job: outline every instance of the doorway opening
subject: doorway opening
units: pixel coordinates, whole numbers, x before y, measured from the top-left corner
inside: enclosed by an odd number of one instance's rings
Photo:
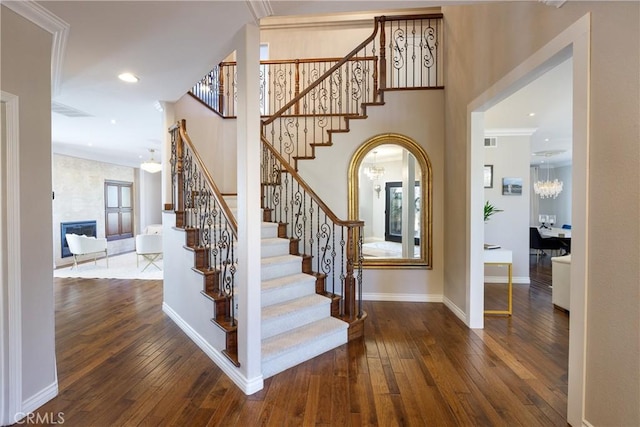
[[[483,261],[484,223],[481,213],[484,202],[484,115],[487,110],[554,67],[571,57],[573,62],[572,104],[577,107],[573,109],[572,166],[572,246],[570,318],[568,400],[567,421],[574,426],[582,421],[584,385],[585,325],[582,321],[586,314],[586,295],[589,284],[586,269],[588,240],[587,227],[587,203],[589,124],[589,59],[590,27],[589,15],[585,15],[549,42],[468,105],[469,123],[469,136],[467,150],[470,170],[468,185],[468,250],[466,306],[467,324],[472,328],[482,328],[484,324],[484,265]]]

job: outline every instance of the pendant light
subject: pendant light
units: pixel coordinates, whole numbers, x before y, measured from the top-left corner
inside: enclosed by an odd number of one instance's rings
[[[149,149],[150,153],[150,158],[149,160],[142,163],[141,162],[140,169],[141,169],[147,172],[152,173],[156,173],[161,171],[162,169],[162,165],[161,163],[154,160],[154,156],[155,150],[153,149]]]

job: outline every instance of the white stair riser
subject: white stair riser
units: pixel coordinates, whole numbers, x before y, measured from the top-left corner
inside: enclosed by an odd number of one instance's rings
[[[294,350],[267,360],[263,359],[262,366],[262,373],[264,379],[268,378],[283,371],[315,357],[323,353],[346,343],[348,339],[346,329],[344,329],[308,342]]]
[[[289,254],[289,239],[278,239],[277,241],[273,241],[269,239],[267,243],[264,238],[261,247],[261,257],[264,258],[279,256]]]
[[[313,305],[302,307],[298,309],[276,317],[262,318],[262,339],[266,339],[288,331],[297,327],[300,327],[324,318],[330,313],[330,300],[326,298],[326,303]]]
[[[281,286],[263,289],[261,293],[261,303],[262,307],[266,307],[275,304],[313,294],[315,293],[315,278],[309,276],[309,279],[299,280],[295,282]]]
[[[262,264],[261,273],[262,280],[268,280],[293,274],[300,273],[302,270],[301,260],[296,262],[296,260],[293,260],[285,262],[266,264]]]
[[[274,223],[263,223],[263,225],[261,228],[261,238],[274,238],[278,236],[278,225]]]

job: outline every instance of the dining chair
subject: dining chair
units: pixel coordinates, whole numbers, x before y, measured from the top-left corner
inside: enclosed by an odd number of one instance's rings
[[[537,261],[540,255],[546,256],[545,250],[554,250],[558,251],[564,248],[563,247],[559,239],[553,237],[545,238],[542,237],[539,231],[536,227],[530,227],[530,248],[535,250],[536,259]]]

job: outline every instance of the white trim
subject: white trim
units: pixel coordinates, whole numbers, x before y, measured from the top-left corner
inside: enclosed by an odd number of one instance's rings
[[[385,301],[408,302],[426,302],[443,303],[443,294],[430,295],[426,294],[410,294],[388,293],[362,293],[362,299],[368,301]]]
[[[5,290],[8,290],[8,284],[5,280],[5,271],[3,255],[7,253],[5,246],[6,239],[4,223],[6,204],[4,186],[4,171],[6,162],[4,160],[3,149],[5,138],[2,132],[6,127],[4,119],[6,117],[1,113],[4,102],[4,97],[0,102],[0,377],[2,380],[0,383],[0,425],[5,425],[10,423],[5,417],[7,411],[8,403],[7,398],[9,390],[5,381],[8,377],[9,368],[8,367],[7,340],[9,335],[7,322],[5,319],[8,309],[7,303],[8,295],[5,297]]]
[[[332,28],[351,27],[372,29],[373,17],[383,15],[388,16],[414,14],[425,14],[425,8],[411,8],[413,9],[391,10],[372,10],[364,12],[346,12],[338,14],[330,13],[307,15],[273,16],[260,22],[260,30],[266,30],[299,29]],[[435,7],[426,11],[426,13],[441,13],[440,7]]]
[[[254,22],[259,25],[261,19],[265,17],[272,16],[274,12],[269,0],[260,0],[258,1],[246,0],[246,3],[254,19]]]
[[[12,419],[22,409],[22,334],[21,321],[22,317],[21,286],[20,205],[19,110],[19,97],[0,90],[0,99],[6,103],[6,157],[5,161],[7,182],[6,217],[7,228],[6,233],[8,297],[7,304],[7,320],[8,348],[6,353],[8,372],[8,394],[5,407],[6,411],[3,415]]]
[[[538,0],[541,2],[545,4],[546,5],[558,8],[562,7],[566,1],[567,0]]]
[[[32,413],[40,407],[58,395],[58,382],[56,377],[53,383],[43,389],[23,402],[21,412],[25,414]],[[12,421],[16,422],[17,420]]]
[[[485,129],[485,137],[490,137],[513,136],[532,136],[537,130],[537,128],[497,128],[493,129]]]
[[[444,297],[443,300],[444,305],[452,311],[464,324],[468,324],[467,317],[464,311],[465,310],[460,309],[455,303],[446,297]]]
[[[481,244],[476,240],[484,234],[483,222],[479,214],[471,216],[470,212],[479,212],[480,196],[484,190],[482,186],[482,154],[476,146],[482,147],[484,111],[535,79],[568,57],[573,55],[573,116],[572,211],[572,223],[575,248],[572,252],[570,318],[568,394],[567,422],[572,425],[579,425],[584,420],[587,311],[586,298],[589,286],[587,267],[589,240],[588,229],[589,167],[589,152],[590,28],[591,15],[587,13],[530,56],[469,104],[467,110],[469,116],[467,147],[468,154],[467,209],[468,238],[467,260],[467,314],[472,319],[480,315],[483,305],[482,298],[470,299],[482,295],[484,286],[481,271],[482,259],[478,254],[481,250]]]
[[[51,89],[52,97],[58,93],[62,77],[63,62],[70,26],[69,24],[32,0],[26,1],[14,1],[4,2],[3,4],[13,11],[36,25],[52,34],[51,77]]]
[[[164,313],[168,315],[176,324],[230,379],[247,395],[253,394],[261,390],[264,387],[262,375],[249,379],[242,375],[239,369],[234,366],[220,351],[213,347],[196,331],[185,321],[164,301],[162,308]]]

